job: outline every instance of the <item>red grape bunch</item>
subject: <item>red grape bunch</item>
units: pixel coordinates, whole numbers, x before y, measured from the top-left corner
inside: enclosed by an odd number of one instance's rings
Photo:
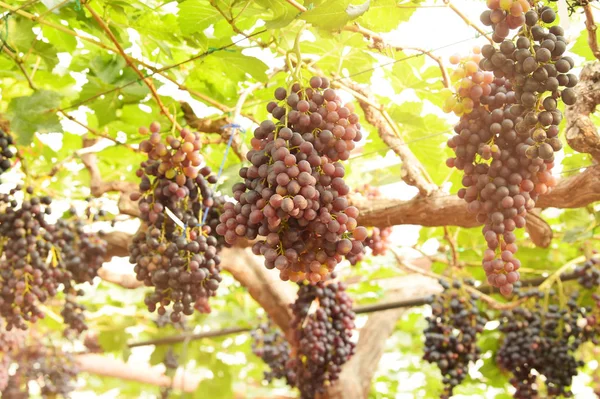
[[[494,79],[494,75],[490,72],[481,71],[479,67],[479,63],[482,57],[480,47],[474,47],[471,55],[467,57],[462,57],[456,54],[450,57],[451,64],[456,65],[451,77],[454,83],[453,88],[456,95],[449,95],[445,100],[443,110],[448,113],[453,112],[458,116],[471,113],[482,97],[490,96]],[[446,94],[450,94],[453,92],[445,89]]]
[[[154,287],[154,292],[146,297],[145,303],[150,311],[158,310],[161,315],[167,312],[166,306],[172,305],[171,320],[178,323],[182,314],[191,315],[195,309],[202,312],[209,312],[208,297],[214,296],[221,280],[217,240],[207,225],[201,225],[202,216],[214,203],[212,190],[208,183],[215,183],[216,179],[208,166],[203,166],[203,159],[199,152],[201,141],[199,134],[183,129],[179,138],[167,135],[165,144],[159,132],[160,126],[154,122],[149,129],[139,129],[143,133],[150,133],[150,137],[140,144],[140,149],[148,155],[148,160],[143,162],[137,174],[141,178],[139,193],[132,194],[132,200],[139,200],[140,217],[148,224],[148,229],[135,235],[129,249],[131,263],[135,264],[136,278],[147,286]]]
[[[385,255],[391,243],[390,236],[393,231],[392,226],[383,228],[373,227],[367,228],[368,235],[364,242],[364,246],[371,248],[373,256]],[[378,187],[365,184],[355,189],[356,194],[368,200],[376,199],[383,197]],[[363,251],[355,255],[351,253],[345,256],[351,264],[354,265],[363,260],[367,251]]]
[[[291,327],[294,331],[297,351],[288,364],[295,375],[295,386],[300,390],[302,399],[314,399],[316,395],[324,392],[326,386],[337,380],[343,364],[348,361],[354,353],[355,345],[351,340],[355,315],[352,309],[352,300],[345,291],[344,283],[328,280],[314,285],[307,284],[301,285],[295,303],[291,305],[294,317],[291,322]],[[317,304],[316,311],[310,312],[313,302]],[[331,277],[336,278],[333,273]]]
[[[366,229],[357,226],[358,208],[349,205],[346,196],[350,191],[344,180],[345,170],[342,164],[336,161],[347,159],[356,142],[362,138],[357,116],[349,105],[344,106],[326,78],[314,77],[310,79],[310,87],[303,87],[297,83],[293,84],[289,93],[282,87],[275,90],[276,101],[266,107],[276,121],[264,120],[254,132],[252,148],[247,155],[250,166],[241,168],[239,174],[243,181],[233,185],[233,195],[237,203],[226,203],[216,232],[224,236],[227,243],[232,244],[240,237],[252,240],[261,237],[253,246],[253,253],[265,256],[265,266],[270,269],[278,268],[282,280],[319,282],[323,280],[347,254],[359,254],[363,249],[362,241],[367,237]]]
[[[464,171],[463,187],[457,194],[468,203],[467,209],[484,225],[483,232],[488,248],[483,255],[483,266],[490,284],[499,288],[503,295],[509,295],[519,277],[520,261],[513,256],[517,250],[514,230],[525,226],[525,215],[534,207],[539,195],[547,193],[557,183],[551,172],[554,165],[554,153],[563,147],[558,137],[558,126],[563,116],[557,108],[559,98],[570,106],[576,101],[572,88],[577,82],[577,76],[567,73],[573,66],[572,58],[562,56],[567,46],[562,28],[554,25],[548,29],[543,26],[554,22],[554,12],[548,7],[537,7],[524,12],[525,24],[514,39],[501,41],[498,46],[486,45],[482,47],[478,71],[472,74],[493,73],[494,78],[490,85],[489,93],[469,90],[474,110],[463,114],[454,129],[456,133],[447,143],[456,156],[447,160],[447,165]]]
[[[493,31],[492,40],[497,43],[501,43],[509,34],[510,30],[520,28],[525,22],[525,13],[530,10],[531,5],[528,0],[488,0],[487,5],[489,9],[483,12],[479,18],[484,25],[493,27]]]

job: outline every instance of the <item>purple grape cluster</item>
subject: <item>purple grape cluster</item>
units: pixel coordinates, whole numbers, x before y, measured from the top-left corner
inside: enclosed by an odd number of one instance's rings
[[[166,314],[168,305],[172,305],[170,319],[175,323],[181,319],[181,314],[190,315],[196,310],[206,313],[211,311],[207,299],[215,294],[221,280],[218,242],[209,225],[201,225],[203,214],[214,205],[213,193],[209,184],[217,181],[208,166],[203,166],[203,159],[199,152],[202,142],[199,134],[183,129],[179,139],[172,136],[166,137],[166,144],[162,141],[159,124],[153,122],[149,129],[141,128],[140,133],[150,133],[150,137],[140,144],[140,149],[148,155],[148,160],[143,162],[137,174],[141,178],[139,193],[132,194],[131,199],[139,202],[140,218],[148,224],[148,229],[135,235],[129,249],[131,263],[135,264],[136,278],[147,286],[154,287],[154,292],[146,296],[145,303],[150,311],[158,310],[159,315]]]
[[[451,285],[444,281],[439,281],[445,290],[435,297],[431,305],[432,315],[427,318],[427,326],[424,331],[425,345],[423,359],[438,366],[443,377],[444,390],[440,397],[444,399],[450,398],[453,393],[453,389],[463,381],[467,375],[469,364],[477,361],[480,357],[480,350],[477,344],[477,338],[483,331],[487,320],[482,315],[477,306],[477,297],[466,294],[462,289],[463,282],[456,280]]]
[[[276,121],[264,120],[254,132],[252,148],[246,155],[252,166],[241,168],[239,174],[243,181],[233,185],[233,194],[237,203],[226,203],[216,231],[231,245],[241,236],[251,240],[261,237],[253,246],[254,254],[265,256],[265,266],[270,269],[278,268],[282,280],[319,282],[323,280],[347,254],[359,254],[363,249],[362,241],[366,238],[366,229],[357,226],[358,208],[349,205],[346,196],[350,190],[344,181],[345,169],[338,161],[348,159],[350,152],[362,137],[357,116],[349,105],[344,106],[326,78],[314,77],[310,79],[310,87],[303,87],[296,82],[289,93],[283,88],[275,89],[275,100],[266,107]]]
[[[0,259],[0,314],[6,323],[6,329],[10,330],[14,327],[22,329],[28,328],[26,322],[34,323],[45,315],[38,305],[56,295],[59,285],[63,279],[64,269],[58,266],[58,258],[52,253],[53,249],[51,230],[52,226],[47,223],[45,216],[50,213],[51,198],[47,197],[34,197],[27,198],[19,205],[14,195],[23,188],[18,186],[8,194],[0,195],[0,245],[3,249],[3,255]],[[34,191],[29,187],[25,194],[29,197]]]
[[[351,340],[355,315],[352,309],[352,301],[346,292],[344,284],[332,279],[312,285],[308,284],[300,285],[296,302],[292,304],[293,318],[291,322],[297,350],[288,365],[293,371],[296,387],[300,390],[302,399],[313,399],[318,394],[323,393],[326,387],[338,379],[343,364],[347,362],[354,353],[355,345]],[[313,304],[317,304],[315,312],[310,312]],[[331,277],[336,278],[333,273]]]
[[[251,332],[252,340],[252,352],[261,359],[268,366],[269,370],[264,372],[264,378],[268,383],[275,379],[285,379],[288,385],[295,386],[295,377],[294,370],[288,366],[290,362],[291,349],[283,334],[271,324],[270,319],[269,322],[261,324]]]
[[[600,257],[594,256],[589,259],[583,264],[578,266],[577,267],[574,272],[577,277],[578,282],[582,287],[587,289],[591,289],[595,287],[600,286]]]
[[[23,330],[7,331],[0,322],[0,363],[17,367],[8,375],[9,367],[0,368],[0,394],[2,398],[16,399],[29,397],[28,383],[33,382],[39,385],[42,397],[47,398],[60,396],[67,397],[75,389],[73,382],[79,372],[72,354],[62,351],[60,348],[46,345],[41,337],[34,333],[28,340]]]
[[[59,255],[59,259],[63,272],[61,276],[61,282],[65,296],[65,301],[61,314],[68,328],[67,333],[73,332],[80,333],[87,329],[84,315],[85,307],[77,302],[76,298],[85,294],[83,290],[77,289],[76,284],[88,283],[92,284],[98,270],[102,266],[107,247],[107,243],[96,233],[86,232],[84,228],[85,224],[73,208],[70,212],[72,216],[66,219],[59,219],[52,229],[52,242]]]
[[[467,209],[484,225],[483,232],[488,247],[483,256],[483,266],[490,284],[500,288],[502,295],[510,295],[514,285],[519,279],[520,262],[515,256],[517,248],[514,230],[525,226],[525,215],[534,207],[539,195],[547,193],[557,183],[551,172],[554,165],[554,153],[562,148],[558,135],[562,114],[557,108],[559,99],[571,106],[576,100],[572,88],[577,82],[577,76],[566,73],[573,67],[573,59],[563,56],[566,46],[563,29],[558,26],[544,27],[554,21],[555,16],[549,7],[536,7],[524,13],[524,25],[514,39],[501,40],[498,46],[486,45],[481,48],[480,70],[494,73],[494,78],[487,93],[472,93],[473,111],[463,114],[454,129],[456,133],[448,142],[456,157],[448,159],[447,165],[464,171],[463,187],[457,194],[468,203]],[[476,73],[469,79],[475,79]]]
[[[14,327],[27,329],[27,322],[34,323],[45,315],[38,306],[56,295],[57,291],[61,288],[65,295],[65,303],[61,313],[67,326],[66,333],[79,333],[86,329],[83,305],[76,303],[76,297],[85,294],[75,285],[87,282],[91,284],[103,262],[107,244],[98,234],[84,232],[84,222],[74,214],[71,218],[58,220],[54,225],[48,224],[44,217],[50,213],[51,197],[33,197],[33,188],[28,188],[23,193],[24,199],[20,205],[15,198],[15,194],[22,191],[22,187],[18,186],[7,194],[0,196],[0,243],[5,252],[0,260],[0,313],[6,320],[8,331]]]
[[[516,389],[515,398],[522,399],[537,397],[538,393],[536,373],[545,376],[546,397],[572,397],[570,386],[573,378],[584,363],[575,358],[575,354],[581,345],[586,342],[598,343],[599,332],[597,318],[590,314],[591,308],[583,308],[577,304],[577,294],[568,301],[566,309],[560,309],[558,305],[552,303],[545,311],[539,303],[531,310],[521,307],[502,313],[500,331],[505,335],[496,356],[496,360],[499,366],[513,375],[510,381]]]
[[[13,158],[14,154],[10,148],[14,144],[12,136],[7,132],[0,128],[0,175],[10,169],[12,165],[11,158]]]

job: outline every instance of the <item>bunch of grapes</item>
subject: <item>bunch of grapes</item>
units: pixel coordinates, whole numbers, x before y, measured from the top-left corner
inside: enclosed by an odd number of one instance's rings
[[[577,374],[577,369],[584,364],[575,358],[575,353],[584,342],[598,342],[599,333],[597,317],[591,315],[592,308],[583,308],[577,304],[577,293],[568,300],[566,309],[560,309],[558,305],[552,303],[545,311],[538,303],[533,310],[521,307],[502,313],[500,331],[505,334],[501,347],[498,351],[496,359],[499,366],[513,374],[511,382],[516,389],[515,398],[525,399],[537,396],[536,377],[533,370],[545,377],[548,397],[571,397],[570,387],[573,376]]]
[[[593,257],[588,259],[584,264],[577,266],[574,272],[577,278],[579,284],[586,289],[591,289],[595,287],[600,286],[600,257]]]
[[[390,227],[381,228],[375,227],[368,229],[369,233],[368,237],[365,240],[364,244],[372,250],[372,254],[375,256],[385,255],[391,243],[390,236],[394,229],[390,226]],[[381,192],[378,187],[372,186],[367,183],[355,190],[368,200],[381,198],[382,196]]]
[[[59,219],[52,229],[52,242],[58,251],[60,265],[63,270],[60,281],[63,286],[63,291],[65,295],[65,303],[61,312],[65,322],[69,327],[67,332],[72,332],[80,333],[87,329],[84,314],[85,307],[76,301],[76,297],[84,295],[84,290],[77,289],[75,285],[87,282],[92,284],[93,278],[97,276],[98,269],[103,265],[107,244],[98,234],[85,232],[84,228],[85,224],[76,214],[76,210],[71,210],[72,217],[65,219]]]
[[[314,76],[310,81],[310,87],[303,87],[297,83],[293,84],[289,93],[282,87],[275,90],[275,100],[266,107],[276,121],[264,120],[254,132],[252,148],[246,155],[252,166],[241,168],[239,174],[243,181],[233,185],[233,194],[237,204],[226,203],[216,231],[231,245],[241,236],[251,240],[261,237],[253,246],[254,254],[265,256],[265,266],[270,269],[278,268],[282,280],[319,282],[323,280],[347,254],[359,254],[363,249],[362,241],[366,238],[366,229],[357,226],[358,208],[349,205],[346,196],[350,191],[343,179],[345,172],[343,165],[336,161],[348,159],[350,152],[362,136],[357,116],[350,105],[343,106],[341,101],[326,79]]]
[[[58,287],[62,280],[64,271],[62,267],[58,267],[58,258],[52,243],[52,226],[46,222],[45,215],[50,214],[50,207],[51,199],[47,197],[29,197],[34,191],[29,187],[25,193],[26,197],[19,206],[14,196],[23,187],[17,187],[8,194],[0,195],[0,246],[2,253],[0,260],[0,316],[6,321],[6,329],[10,330],[14,327],[22,329],[27,329],[26,321],[33,323],[44,316],[43,311],[39,308],[39,304],[56,295]]]
[[[72,383],[78,372],[72,355],[63,351],[56,347],[46,345],[38,335],[34,334],[26,340],[25,331],[7,331],[4,324],[0,322],[0,365],[0,393],[2,398],[29,398],[28,383],[33,380],[40,386],[42,397],[47,398],[53,398],[59,395],[67,398],[74,387]],[[9,365],[17,366],[9,376]]]
[[[528,0],[488,0],[487,5],[489,9],[483,12],[480,17],[481,22],[485,25],[493,28],[492,40],[497,43],[501,43],[509,34],[511,30],[521,27],[526,22],[526,13],[530,10],[531,6]]]
[[[453,389],[463,381],[467,375],[469,364],[478,360],[480,356],[480,350],[477,344],[478,335],[483,331],[486,321],[477,307],[477,297],[464,292],[463,283],[455,280],[451,285],[444,281],[439,281],[445,290],[435,297],[431,305],[432,315],[427,318],[428,326],[424,329],[425,343],[423,359],[438,366],[443,376],[444,391],[440,398],[448,398],[452,396]]]
[[[268,366],[269,370],[264,372],[264,378],[268,383],[275,379],[285,379],[289,386],[295,386],[295,379],[294,370],[288,366],[290,359],[290,346],[282,333],[277,329],[273,327],[270,323],[262,323],[250,333],[253,339],[252,348],[252,352],[263,360],[264,363]]]
[[[462,106],[457,108],[452,100],[446,103],[445,110],[453,110],[462,117],[453,130],[457,133],[447,143],[456,156],[447,160],[447,165],[464,171],[463,187],[457,194],[468,203],[467,209],[484,225],[483,232],[488,247],[483,256],[483,266],[490,284],[500,288],[502,295],[510,295],[514,283],[519,280],[520,261],[514,256],[517,250],[514,229],[525,227],[525,216],[534,206],[539,195],[547,192],[557,183],[551,172],[554,165],[554,153],[563,147],[557,136],[562,115],[557,108],[559,98],[571,106],[575,101],[574,91],[570,88],[578,82],[576,76],[566,73],[574,66],[571,58],[562,56],[566,48],[563,29],[557,26],[546,29],[541,23],[548,24],[554,21],[554,12],[548,7],[540,7],[524,12],[525,24],[514,39],[501,41],[499,46],[486,45],[481,48],[481,58],[477,71],[471,61],[461,62],[462,76],[456,102]],[[462,105],[469,97],[468,106]]]
[[[318,394],[324,392],[325,387],[338,379],[342,366],[354,353],[355,345],[351,340],[355,315],[352,309],[352,300],[345,291],[345,285],[332,279],[312,285],[308,284],[300,285],[296,302],[292,304],[293,318],[291,322],[291,327],[294,331],[297,351],[288,364],[294,374],[295,386],[300,390],[302,399],[312,399]],[[335,274],[331,274],[331,279],[335,278]]]
[[[54,347],[40,346],[34,351],[30,351],[28,358],[31,363],[34,367],[27,366],[24,375],[30,380],[36,381],[40,386],[42,398],[54,398],[58,395],[67,398],[71,392],[75,389],[74,381],[75,381],[79,371],[74,358],[70,353],[61,351]]]
[[[213,195],[209,183],[215,183],[216,179],[208,166],[203,166],[203,159],[200,153],[201,139],[199,134],[183,128],[179,139],[169,135],[163,143],[158,123],[152,123],[149,128],[139,129],[142,134],[150,133],[150,137],[140,144],[140,150],[148,155],[148,160],[143,162],[137,173],[141,180],[139,187],[140,192],[132,194],[131,199],[139,202],[140,218],[148,224],[148,230],[135,235],[129,249],[131,263],[135,264],[136,278],[147,286],[154,286],[154,292],[146,297],[145,303],[150,311],[158,310],[161,315],[167,312],[166,307],[172,304],[171,320],[178,323],[182,314],[191,315],[194,311],[209,312],[208,297],[214,296],[221,280],[218,242],[208,225],[201,225],[202,215],[214,204]]]
[[[453,112],[460,117],[473,111],[477,103],[481,102],[482,96],[484,105],[486,101],[485,99],[490,96],[494,79],[494,75],[490,72],[481,71],[479,64],[482,58],[480,47],[474,47],[472,53],[467,57],[462,57],[455,54],[450,57],[451,64],[456,66],[452,73],[451,77],[453,82],[454,96],[448,95],[445,100],[443,107],[444,112],[448,113]],[[446,95],[453,91],[445,90]],[[503,94],[508,94],[502,87]],[[502,101],[501,94],[497,100]]]
[[[0,392],[5,390],[9,384],[10,380],[9,369],[14,357],[18,356],[20,348],[23,347],[25,340],[24,332],[19,330],[7,331],[2,321],[0,321]]]
[[[166,375],[173,377],[172,376],[179,366],[179,361],[178,357],[174,352],[172,348],[169,348],[163,359],[163,363],[166,369]],[[170,397],[172,392],[172,388],[173,387],[170,386],[161,388],[160,393],[160,398],[166,399]]]
[[[15,156],[10,148],[10,146],[14,145],[12,136],[7,132],[0,128],[0,175],[10,169],[12,165],[11,159]]]

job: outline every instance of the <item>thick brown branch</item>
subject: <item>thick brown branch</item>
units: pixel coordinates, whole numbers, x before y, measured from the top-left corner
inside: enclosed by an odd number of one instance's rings
[[[79,156],[90,175],[90,189],[93,196],[99,197],[108,192],[115,191],[123,193],[129,193],[137,190],[137,186],[135,183],[126,181],[111,181],[107,182],[103,181],[98,167],[96,154],[92,152],[87,152]],[[84,139],[84,147],[91,147],[95,142],[95,140]]]
[[[373,106],[376,101],[372,94],[368,89],[353,82],[344,82],[350,89],[358,93],[370,101],[366,101],[358,96],[357,99],[365,115],[365,119],[372,125],[376,127],[381,138],[402,160],[403,179],[406,183],[417,187],[423,196],[428,196],[439,189],[431,180],[423,166],[410,149],[399,134],[396,134],[392,125],[394,122],[386,119],[381,109]]]
[[[158,368],[149,366],[145,367],[134,366],[117,359],[113,359],[99,354],[81,354],[76,357],[76,361],[80,370],[89,373],[147,384],[162,387],[169,387],[186,392],[194,392],[201,380],[199,376],[189,373],[185,374],[181,373],[177,373],[173,379],[167,376]]]
[[[567,125],[565,132],[567,141],[572,148],[579,152],[588,153],[592,155],[596,160],[600,161],[600,135],[596,127],[590,117],[600,102],[600,62],[593,62],[585,65],[580,74],[580,80],[575,89],[577,101],[574,105],[566,107],[565,114]]]
[[[600,61],[600,50],[598,46],[597,31],[597,26],[594,20],[592,8],[590,4],[582,5],[585,14],[586,20],[585,22],[588,33],[588,44],[594,56]]]
[[[534,212],[529,212],[526,216],[526,229],[533,243],[538,247],[547,248],[550,244],[553,237],[553,233],[551,228],[549,224],[539,216],[539,210],[535,209]]]
[[[416,51],[429,57],[438,64],[442,77],[443,84],[447,89],[451,84],[449,76],[443,61],[441,58],[435,55],[431,51],[416,47],[404,47],[387,44],[381,35],[363,27],[356,23],[344,27],[343,30],[353,32],[359,33],[368,40],[372,41],[374,47],[380,50],[386,48],[391,48],[397,51],[406,51],[404,50]]]
[[[328,389],[326,399],[363,399],[368,397],[372,379],[385,348],[387,339],[393,332],[397,321],[407,309],[397,308],[376,313],[370,316],[365,326],[361,329],[356,349],[354,355],[344,366],[339,380]],[[440,291],[440,286],[427,277],[416,275],[410,275],[402,279],[401,283],[389,297],[393,300],[399,301],[408,299],[417,295],[430,294]]]
[[[222,268],[232,274],[235,279],[246,288],[254,300],[262,306],[269,316],[283,331],[287,333],[291,317],[291,310],[288,306],[295,300],[295,292],[292,285],[286,283],[280,280],[276,271],[267,270],[264,266],[264,260],[252,254],[251,249],[231,248],[224,248],[221,253]]]
[[[360,209],[359,224],[366,226],[386,227],[401,224],[412,224],[432,227],[450,225],[464,227],[474,227],[479,225],[474,216],[467,212],[464,201],[454,195],[422,197],[418,197],[408,201],[383,199],[366,201],[356,200],[355,205]],[[536,206],[540,208],[554,207],[559,208],[578,208],[600,200],[600,166],[591,166],[583,172],[577,175],[559,180],[558,185],[549,193],[540,196]]]
[[[138,288],[143,286],[143,282],[137,280],[134,274],[128,273],[117,273],[109,270],[103,267],[98,270],[98,276],[103,280],[120,286],[127,289],[133,289]]]

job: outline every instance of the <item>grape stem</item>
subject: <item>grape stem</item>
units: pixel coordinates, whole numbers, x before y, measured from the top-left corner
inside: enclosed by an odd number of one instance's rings
[[[468,286],[464,286],[464,289],[471,294],[477,295],[481,300],[489,305],[492,309],[503,310],[511,309],[519,305],[523,301],[521,300],[504,304],[500,303],[493,298],[486,294],[485,294],[473,287]],[[397,251],[395,248],[391,248],[392,251],[398,263],[401,267],[413,272],[438,280],[443,280],[452,283],[452,279],[420,268],[407,263]]]

